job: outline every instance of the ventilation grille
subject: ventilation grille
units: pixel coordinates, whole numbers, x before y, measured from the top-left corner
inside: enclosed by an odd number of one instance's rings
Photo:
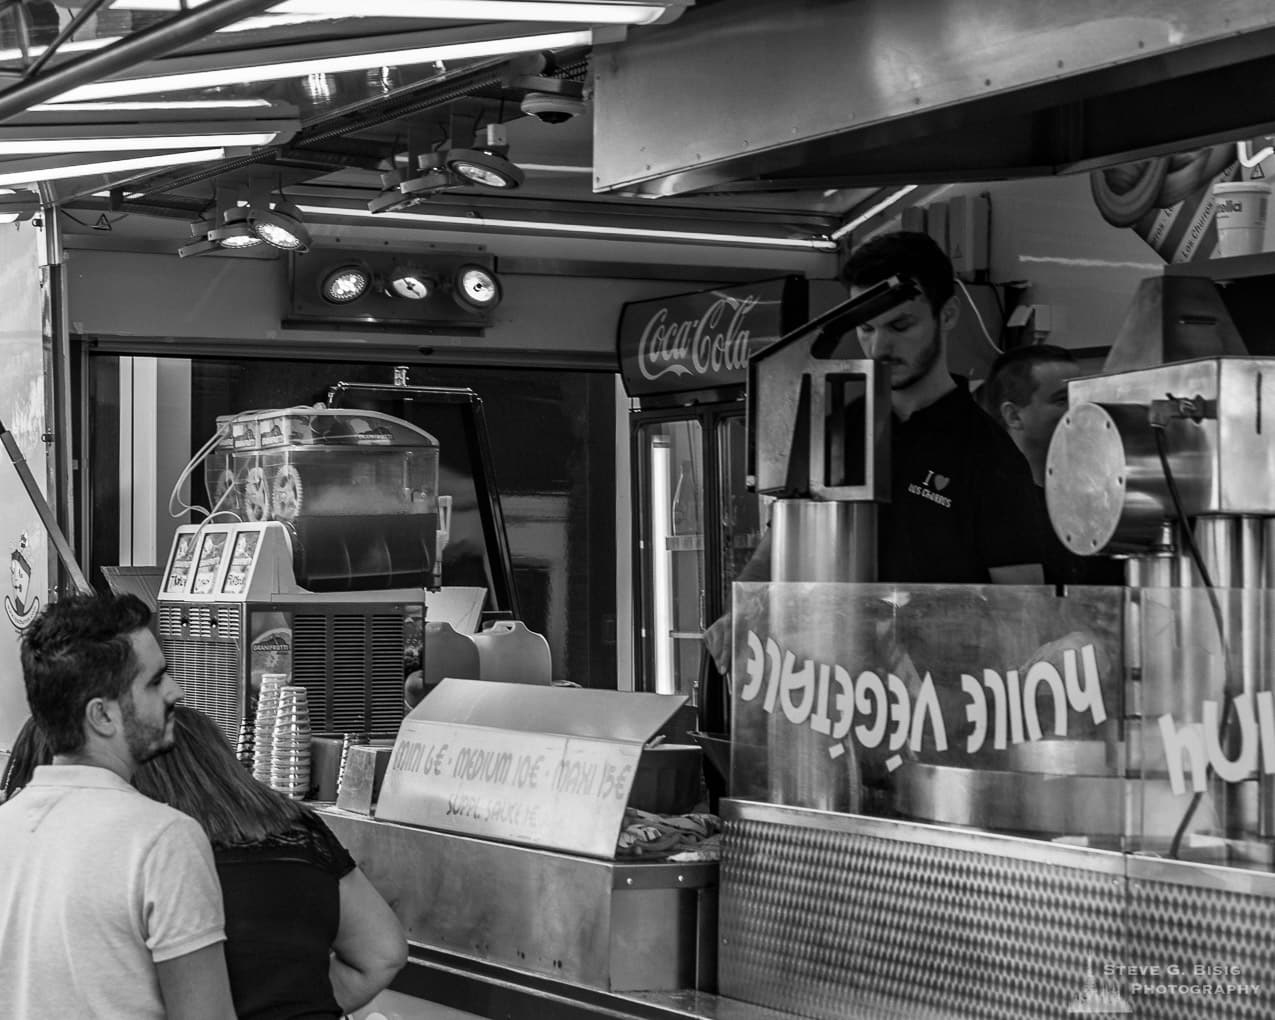
[[[312,730],[334,733],[395,734],[403,717],[404,643],[402,610],[397,608],[376,613],[342,613],[320,614],[297,611],[293,621],[293,683],[307,688]]]
[[[161,647],[166,657],[168,675],[182,687],[184,703],[205,713],[219,725],[233,745],[237,739],[243,707],[242,699],[244,651],[241,639],[242,630],[239,609],[234,607],[160,605],[159,634]]]
[[[159,609],[159,638],[218,640],[239,643],[242,635],[240,608],[236,606],[206,605],[182,605],[162,604]]]

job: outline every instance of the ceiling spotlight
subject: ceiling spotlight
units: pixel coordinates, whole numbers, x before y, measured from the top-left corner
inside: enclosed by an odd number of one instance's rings
[[[308,252],[311,242],[310,235],[302,220],[301,212],[290,202],[284,200],[271,204],[269,210],[254,206],[248,210],[248,223],[252,230],[260,239],[273,246],[285,250],[303,253]]]
[[[522,170],[504,156],[481,149],[454,149],[446,153],[446,167],[466,183],[496,189],[512,189],[521,185],[525,178]]]
[[[225,209],[222,218],[225,225],[208,230],[207,239],[229,249],[242,249],[256,246],[262,243],[262,238],[257,235],[248,223],[249,209],[242,206],[234,206]]]
[[[426,300],[436,291],[436,280],[412,264],[396,264],[386,281],[385,291],[390,296],[413,300]]]
[[[524,172],[506,157],[508,149],[507,135],[503,125],[489,124],[484,129],[479,140],[472,147],[446,148],[434,155],[441,158],[446,169],[457,178],[457,184],[470,184],[496,189],[508,190],[520,186],[524,180]]]
[[[367,267],[359,264],[347,264],[332,270],[322,280],[320,289],[323,299],[334,304],[347,304],[363,296],[367,291],[371,282],[371,272]]]
[[[459,182],[430,156],[420,159],[421,170],[407,178],[395,171],[381,175],[382,192],[368,203],[369,212],[376,213],[394,211],[414,206],[433,194],[456,186]]]
[[[499,282],[493,273],[480,265],[472,264],[464,264],[457,269],[454,278],[454,292],[458,301],[464,305],[476,310],[490,310],[498,305],[502,296]]]

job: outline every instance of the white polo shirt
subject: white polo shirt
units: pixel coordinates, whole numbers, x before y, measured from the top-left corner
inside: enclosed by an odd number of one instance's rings
[[[0,807],[0,1018],[97,1018],[162,1019],[165,1014],[155,966],[225,940],[222,898],[208,839],[194,819],[142,795],[109,769],[89,766],[54,765],[37,768],[30,784]]]

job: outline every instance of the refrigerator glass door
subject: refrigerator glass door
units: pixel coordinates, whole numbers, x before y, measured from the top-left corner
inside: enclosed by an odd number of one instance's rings
[[[642,638],[646,688],[660,694],[687,694],[695,701],[705,619],[703,428],[697,419],[647,422],[638,427],[641,565],[642,583]]]
[[[715,508],[714,519],[720,523],[717,532],[720,569],[720,604],[722,613],[730,610],[731,602],[731,586],[738,574],[754,553],[761,538],[759,498],[746,488],[746,439],[745,416],[741,413],[718,417],[716,431],[717,460],[719,477],[716,490],[720,505]]]

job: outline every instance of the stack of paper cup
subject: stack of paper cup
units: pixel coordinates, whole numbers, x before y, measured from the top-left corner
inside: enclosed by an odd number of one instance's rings
[[[305,799],[310,787],[310,747],[311,735],[306,688],[299,686],[284,686],[278,692],[279,700],[272,742],[272,767],[270,784],[273,789],[295,799]]]
[[[1270,189],[1268,184],[1261,180],[1242,181],[1218,183],[1213,186],[1218,243],[1218,253],[1220,257],[1254,254],[1263,251],[1265,226]]]
[[[272,740],[279,699],[279,691],[289,678],[284,674],[263,674],[256,707],[253,753],[253,777],[266,784],[270,783],[273,759],[272,754]]]
[[[255,723],[249,716],[245,715],[241,722],[240,729],[238,734],[235,752],[239,762],[251,771],[254,767]]]

